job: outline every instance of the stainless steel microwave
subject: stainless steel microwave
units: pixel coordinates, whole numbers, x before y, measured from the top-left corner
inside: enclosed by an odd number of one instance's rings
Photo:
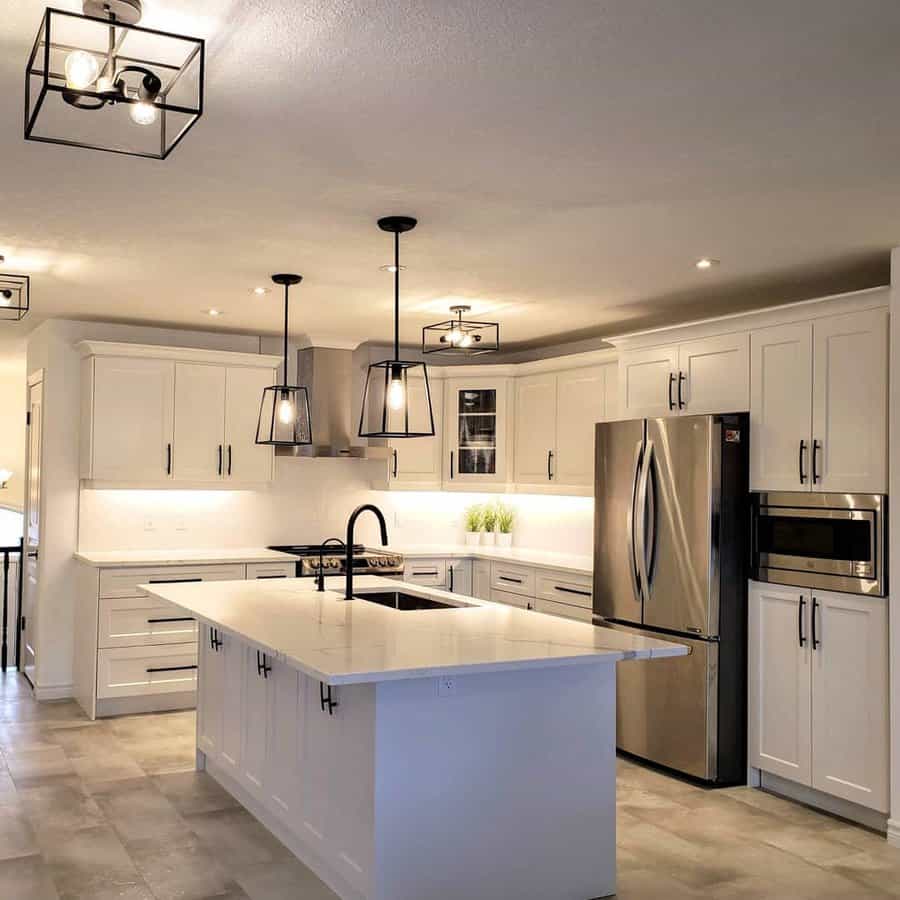
[[[881,596],[887,595],[887,544],[886,523],[887,497],[883,495],[791,492],[761,492],[753,495],[752,566],[754,580],[797,586]]]

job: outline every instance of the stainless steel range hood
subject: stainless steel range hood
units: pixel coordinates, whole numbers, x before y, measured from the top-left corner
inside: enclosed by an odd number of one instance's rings
[[[298,383],[307,387],[310,400],[313,445],[293,447],[276,447],[275,454],[280,457],[386,458],[387,448],[366,446],[365,440],[358,437],[353,421],[353,350],[311,347],[298,350]]]

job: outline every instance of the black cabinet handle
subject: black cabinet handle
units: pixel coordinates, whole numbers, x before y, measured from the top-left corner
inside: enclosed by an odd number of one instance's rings
[[[232,446],[233,445],[229,444],[227,450],[228,457],[227,468],[227,475],[230,477],[232,474],[232,461],[233,455],[232,450]]]
[[[195,621],[193,617],[162,617],[158,618],[148,618],[146,623],[150,624],[172,622],[190,622]]]
[[[173,583],[171,584],[186,583],[201,582],[203,579],[199,577],[194,577],[190,578],[158,579],[151,578],[148,583],[153,584],[166,584]]]
[[[803,623],[805,603],[806,602],[802,593],[800,596],[798,614],[798,639],[800,648],[804,647],[806,640],[803,629]]]
[[[432,576],[436,576],[439,574],[438,570],[418,570],[414,569],[410,571],[412,576],[423,575]]]
[[[591,597],[592,595],[591,591],[577,589],[558,586],[554,586],[555,591],[577,595],[587,597]]]
[[[449,588],[450,592],[454,592],[454,569],[453,565],[449,565]]]
[[[340,706],[339,702],[333,698],[331,685],[326,685],[320,681],[320,707],[323,712],[327,709],[329,715],[334,715],[333,708]]]
[[[515,578],[501,575],[499,575],[498,580],[517,584],[522,585],[522,579]]]
[[[668,378],[668,407],[670,411],[674,409],[675,405],[673,397],[673,387],[675,380],[675,374],[672,372],[670,372]]]
[[[547,469],[548,480],[552,480],[553,476],[552,467],[552,462],[554,454],[552,450],[548,450]]]
[[[166,473],[171,476],[172,473],[172,444],[167,442],[167,454]]]
[[[211,627],[209,631],[210,637],[210,645],[213,650],[217,652],[222,647],[223,643],[216,628]]]
[[[398,452],[395,448],[392,453],[393,463],[393,477],[396,478],[398,477]]]
[[[814,440],[812,446],[813,450],[812,459],[812,480],[814,485],[815,484],[822,479],[818,472],[817,462],[818,452],[821,448],[821,444],[818,440]]]
[[[451,480],[454,478],[454,451],[450,450],[450,461],[449,476]]]
[[[804,455],[806,448],[805,440],[801,439],[799,444],[798,463],[799,479],[801,484],[805,483],[807,476],[803,469]]]
[[[684,409],[686,404],[683,398],[683,385],[686,381],[686,377],[683,372],[679,371],[678,376],[678,389],[677,393],[679,409]]]
[[[811,619],[812,623],[812,646],[815,651],[822,642],[817,638],[817,628],[816,624],[818,604],[816,597],[814,596],[812,600],[812,615]]]
[[[217,472],[220,477],[223,473],[223,445],[219,444],[217,452]]]
[[[161,672],[182,671],[196,670],[199,667],[195,664],[193,665],[162,667],[152,667],[145,669],[148,674]]]
[[[261,580],[284,579],[289,577],[285,575],[260,575],[256,576],[256,580]]]
[[[257,669],[258,675],[260,675],[266,679],[268,678],[268,674],[271,670],[271,667],[268,663],[266,654],[258,650],[257,653]]]

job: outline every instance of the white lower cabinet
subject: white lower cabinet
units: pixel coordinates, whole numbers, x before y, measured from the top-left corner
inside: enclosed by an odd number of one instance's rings
[[[171,645],[105,648],[97,651],[97,699],[107,699],[194,691],[196,687],[197,649],[195,645],[175,644]]]
[[[223,650],[223,640],[214,628],[205,625],[200,627],[200,637],[198,651],[199,672],[198,685],[197,744],[201,751],[214,758],[220,757],[222,752],[225,699],[225,654]],[[240,693],[236,699],[240,701]]]
[[[503,591],[492,587],[490,594],[490,600],[494,602],[525,609],[533,609],[534,598],[520,594]]]
[[[887,599],[750,582],[749,637],[750,764],[755,767],[880,812],[888,811],[889,736]]]
[[[246,787],[261,800],[265,799],[265,774],[267,758],[267,737],[269,678],[272,662],[265,652],[250,645],[245,645],[243,667],[243,711],[241,728],[242,736],[240,770],[242,779]]]
[[[472,595],[478,599],[487,601],[491,600],[491,564],[488,560],[474,559],[472,565]]]

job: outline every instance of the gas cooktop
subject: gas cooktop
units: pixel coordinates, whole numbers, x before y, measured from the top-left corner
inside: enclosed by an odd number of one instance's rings
[[[356,543],[353,548],[353,570],[355,574],[402,575],[404,567],[404,561],[402,555],[377,549],[368,548]],[[297,556],[296,577],[312,577],[318,574],[320,553],[323,549],[321,544],[298,544],[294,545],[275,545],[268,548]],[[322,567],[325,575],[338,575],[346,572],[346,559],[344,546],[329,542],[322,554]]]

